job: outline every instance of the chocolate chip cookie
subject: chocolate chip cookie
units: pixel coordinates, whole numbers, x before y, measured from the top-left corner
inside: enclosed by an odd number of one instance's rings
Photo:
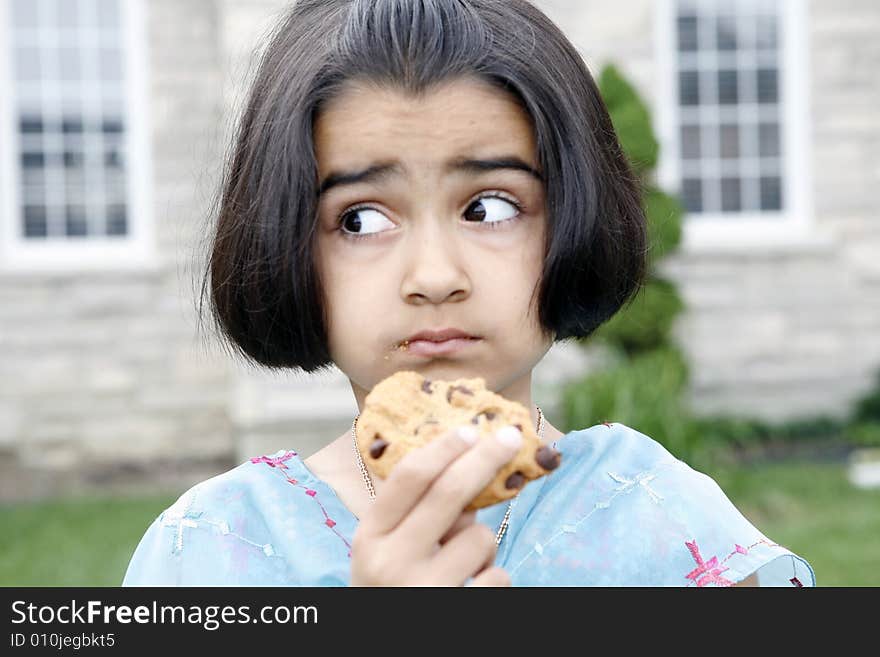
[[[523,444],[514,458],[499,470],[496,476],[465,508],[472,511],[514,497],[527,482],[547,474],[559,466],[561,454],[551,447],[542,443],[537,434],[528,410],[522,404],[507,399],[487,389],[483,378],[461,379],[451,381],[427,379],[415,371],[399,371],[376,385],[366,397],[364,407],[356,423],[356,441],[365,464],[380,478],[387,477],[396,463],[408,452],[461,425],[474,425],[485,436],[506,425],[518,426],[523,436]]]

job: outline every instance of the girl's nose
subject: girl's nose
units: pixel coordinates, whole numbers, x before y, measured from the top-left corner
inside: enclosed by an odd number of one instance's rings
[[[440,304],[446,301],[459,301],[470,295],[471,283],[463,254],[453,235],[436,226],[426,228],[422,226],[414,232],[412,243],[405,245],[402,251],[404,260],[401,284],[401,295],[407,302]]]

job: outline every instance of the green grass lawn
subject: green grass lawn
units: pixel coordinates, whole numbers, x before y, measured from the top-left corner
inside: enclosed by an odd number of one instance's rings
[[[176,500],[179,493],[129,499],[111,498],[81,498],[0,507],[0,586],[118,586],[121,582],[133,550],[149,525],[161,512]]]
[[[880,586],[880,489],[860,490],[847,483],[844,466],[791,462],[787,463],[750,465],[737,468],[706,469],[751,522],[770,538],[806,558],[814,568],[819,586]],[[0,507],[0,586],[117,586],[122,580],[129,558],[149,523],[177,498],[174,494],[130,499],[79,499]]]

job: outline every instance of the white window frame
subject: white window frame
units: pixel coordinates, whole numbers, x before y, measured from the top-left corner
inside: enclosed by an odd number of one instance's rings
[[[831,235],[820,230],[813,221],[811,155],[809,147],[810,109],[808,78],[810,68],[807,31],[808,25],[807,8],[805,0],[780,0],[779,42],[780,62],[781,139],[783,146],[782,190],[784,210],[776,212],[749,212],[701,213],[697,218],[684,217],[682,247],[683,251],[729,250],[738,251],[768,248],[825,246],[831,242]],[[678,193],[680,189],[679,114],[679,82],[677,72],[678,45],[676,40],[677,0],[659,0],[656,4],[655,27],[656,60],[658,69],[656,77],[657,129],[661,152],[658,168],[658,181],[662,188]]]
[[[0,94],[0,218],[0,270],[1,274],[117,270],[156,270],[159,265],[152,222],[151,201],[152,185],[147,84],[148,79],[147,30],[146,6],[143,0],[120,0],[122,38],[125,45],[125,62],[123,72],[126,98],[125,111],[126,197],[127,231],[125,236],[62,240],[29,239],[24,237],[21,217],[20,144],[16,116],[17,104],[15,78],[11,64],[11,3],[1,0],[0,5],[0,86],[6,93]]]

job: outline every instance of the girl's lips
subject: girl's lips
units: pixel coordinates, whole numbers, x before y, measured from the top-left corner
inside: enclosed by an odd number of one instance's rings
[[[437,342],[426,340],[405,341],[400,347],[400,350],[416,356],[423,356],[427,357],[452,354],[480,341],[480,338],[455,338]]]

